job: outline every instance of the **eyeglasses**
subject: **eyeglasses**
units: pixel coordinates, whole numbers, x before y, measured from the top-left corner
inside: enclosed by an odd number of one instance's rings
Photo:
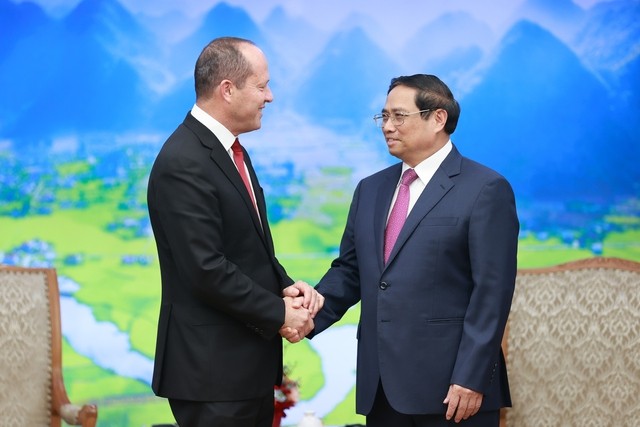
[[[389,118],[394,126],[401,126],[404,122],[407,117],[415,114],[427,112],[434,110],[432,109],[426,109],[418,111],[409,113],[404,112],[400,112],[391,114],[385,113],[380,114],[376,114],[373,118],[377,126],[381,128],[386,124]]]

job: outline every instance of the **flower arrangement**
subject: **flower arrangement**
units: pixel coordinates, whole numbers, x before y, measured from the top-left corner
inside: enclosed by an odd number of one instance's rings
[[[290,379],[288,375],[288,371],[285,367],[281,386],[274,386],[274,417],[272,427],[280,427],[282,418],[286,417],[285,410],[295,405],[295,404],[299,399],[298,383]]]

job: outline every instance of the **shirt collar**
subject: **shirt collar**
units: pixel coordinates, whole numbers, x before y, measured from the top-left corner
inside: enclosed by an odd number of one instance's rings
[[[429,157],[424,160],[414,167],[417,175],[424,184],[428,183],[444,160],[451,151],[453,146],[450,139],[445,145]],[[403,162],[402,167],[402,173],[403,173],[410,168],[407,164]]]
[[[229,151],[236,138],[227,128],[203,110],[195,103],[191,111],[192,116],[195,118],[210,130],[218,139],[226,150]]]

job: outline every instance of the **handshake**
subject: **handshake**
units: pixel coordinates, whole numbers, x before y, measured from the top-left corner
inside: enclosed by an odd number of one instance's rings
[[[283,297],[285,304],[285,321],[279,332],[282,337],[293,343],[299,342],[310,332],[314,329],[314,324],[313,319],[323,306],[324,302],[324,297],[308,284],[302,281],[298,281],[283,290]]]

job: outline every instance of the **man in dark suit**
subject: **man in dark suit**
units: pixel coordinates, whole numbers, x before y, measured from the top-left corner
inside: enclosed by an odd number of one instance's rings
[[[275,256],[263,193],[246,151],[239,144],[237,136],[260,128],[263,108],[272,100],[267,61],[262,51],[248,40],[227,37],[214,40],[202,50],[195,67],[196,103],[183,122],[166,141],[154,162],[148,185],[148,208],[158,251],[162,282],[162,294],[152,388],[157,395],[167,397],[178,424],[182,427],[212,426],[245,427],[271,427],[274,407],[273,387],[282,380],[282,347],[281,328],[286,328],[291,341],[297,341],[313,327],[312,318],[322,305],[322,297],[306,283],[291,280]]]
[[[325,298],[324,307],[314,320],[316,335],[341,318],[347,309],[361,301],[358,341],[356,410],[367,417],[367,427],[444,426],[454,422],[469,426],[499,426],[499,408],[511,405],[501,341],[514,291],[519,226],[512,189],[504,177],[490,169],[462,156],[449,139],[457,125],[460,109],[449,88],[432,74],[393,78],[382,113],[373,118],[382,129],[390,153],[403,161],[360,181],[355,191],[340,248],[340,254],[316,288]],[[402,183],[400,178],[407,172],[415,180]],[[396,203],[405,210],[400,214],[394,213]]]

